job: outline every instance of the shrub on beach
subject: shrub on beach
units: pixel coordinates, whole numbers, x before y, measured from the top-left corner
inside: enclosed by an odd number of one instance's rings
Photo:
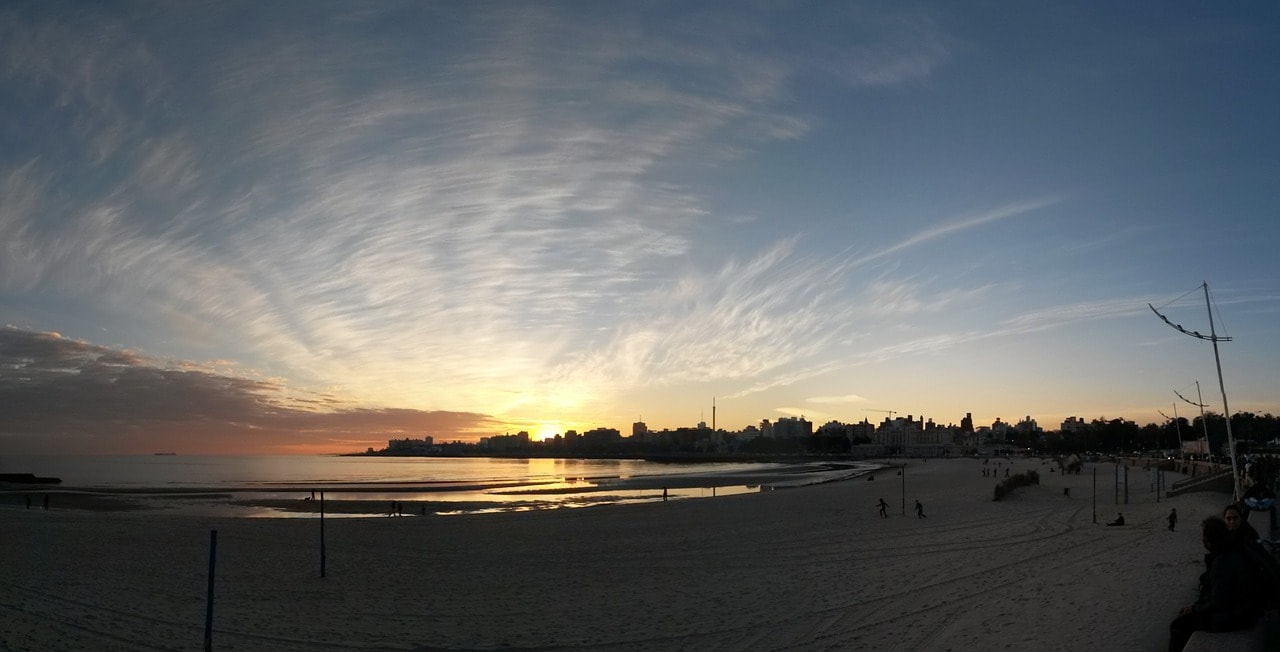
[[[1024,472],[1015,474],[997,484],[995,488],[993,501],[998,501],[1013,490],[1017,488],[1025,486],[1038,485],[1040,481],[1039,474],[1036,470],[1031,470]]]

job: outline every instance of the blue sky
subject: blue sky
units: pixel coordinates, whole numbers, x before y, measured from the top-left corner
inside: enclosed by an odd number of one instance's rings
[[[1155,421],[1199,380],[1211,410],[1222,411],[1211,346],[1170,330],[1147,309],[1148,301],[1191,330],[1209,330],[1200,282],[1211,286],[1231,411],[1277,412],[1280,206],[1280,8],[1270,3],[836,3],[814,2],[267,3],[31,2],[0,7],[0,405],[11,414],[0,436],[13,451],[351,451],[404,435],[449,439],[526,430],[538,435],[645,420],[654,429],[709,421],[715,396],[718,426],[733,429],[784,416],[852,422],[894,411],[954,424],[971,411],[978,425],[1030,416],[1051,429],[1067,416]]]

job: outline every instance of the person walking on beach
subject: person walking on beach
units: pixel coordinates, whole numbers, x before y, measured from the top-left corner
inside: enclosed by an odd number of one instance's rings
[[[923,507],[918,498],[915,502],[915,509],[918,519],[926,518],[923,511]]]
[[[1177,515],[1176,508],[1173,508],[1167,518],[1168,522],[1168,531],[1175,531],[1175,527],[1177,522]]]
[[[880,497],[878,504],[879,511],[879,515],[883,518],[887,518],[887,511],[886,513],[887,503]]]

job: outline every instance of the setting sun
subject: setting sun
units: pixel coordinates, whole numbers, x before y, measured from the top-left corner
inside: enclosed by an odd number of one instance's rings
[[[562,433],[560,421],[544,421],[539,423],[535,436],[537,440],[553,439],[557,435]]]

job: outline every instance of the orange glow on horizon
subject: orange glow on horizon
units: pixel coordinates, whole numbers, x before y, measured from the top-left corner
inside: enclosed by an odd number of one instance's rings
[[[532,438],[540,441],[545,440],[552,439],[557,435],[563,433],[560,421],[544,421],[539,423],[537,430]]]

